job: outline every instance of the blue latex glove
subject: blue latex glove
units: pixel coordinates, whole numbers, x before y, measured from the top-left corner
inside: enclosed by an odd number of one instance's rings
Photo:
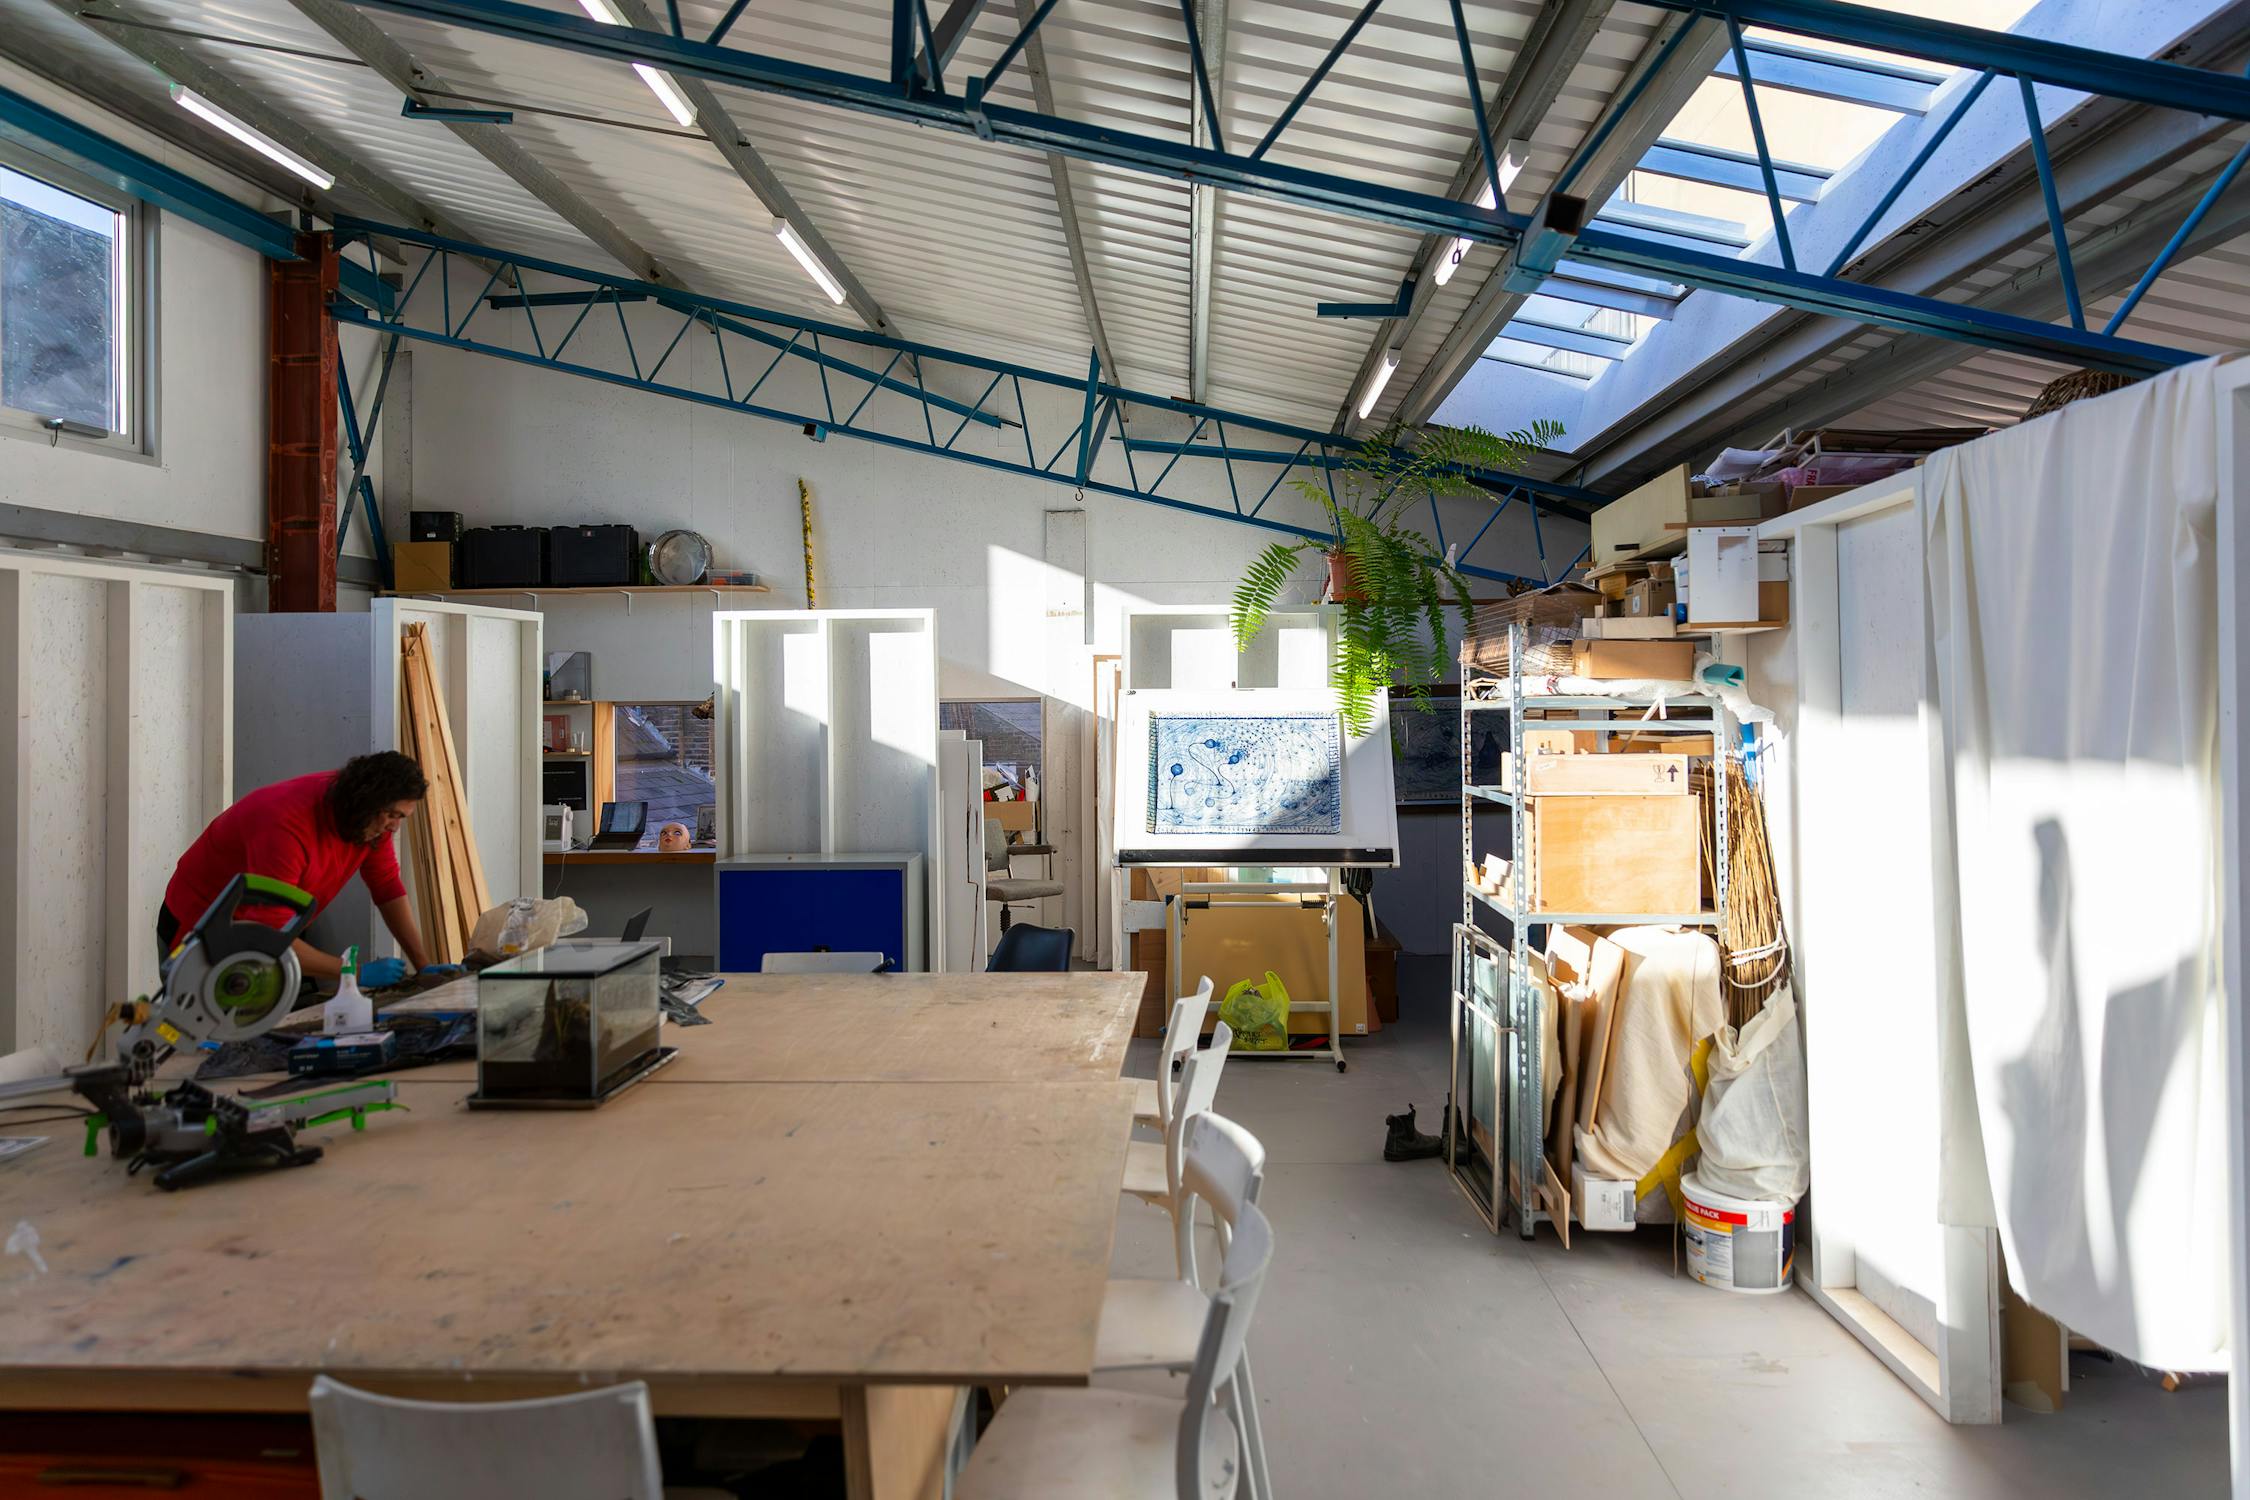
[[[358,974],[358,981],[362,990],[382,989],[398,984],[407,977],[409,970],[404,959],[397,957],[383,957],[361,964]]]

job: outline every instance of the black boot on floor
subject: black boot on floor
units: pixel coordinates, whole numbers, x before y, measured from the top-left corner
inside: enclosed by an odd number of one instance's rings
[[[1405,1113],[1386,1117],[1387,1133],[1383,1156],[1386,1161],[1396,1162],[1441,1157],[1444,1153],[1444,1136],[1419,1133],[1415,1128],[1415,1111],[1411,1104]]]

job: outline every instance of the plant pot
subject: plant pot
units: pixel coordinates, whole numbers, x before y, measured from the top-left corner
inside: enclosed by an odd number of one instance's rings
[[[1350,556],[1339,547],[1325,551],[1328,569],[1328,582],[1325,598],[1326,602],[1345,603],[1365,603],[1368,596],[1358,580]]]

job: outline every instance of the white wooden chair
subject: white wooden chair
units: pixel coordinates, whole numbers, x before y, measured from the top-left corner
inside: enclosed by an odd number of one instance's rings
[[[1157,1077],[1136,1082],[1134,1124],[1162,1127],[1169,1114],[1167,1107],[1176,1069],[1200,1039],[1202,1021],[1209,1007],[1214,985],[1208,975],[1202,978],[1194,995],[1177,998],[1163,1037]]]
[[[955,1486],[956,1500],[1049,1500],[1058,1496],[1099,1496],[1106,1500],[1233,1500],[1243,1471],[1235,1420],[1219,1403],[1233,1406],[1244,1341],[1272,1255],[1272,1231],[1256,1205],[1244,1202],[1235,1221],[1218,1289],[1210,1296],[1193,1363],[1180,1398],[1107,1388],[1026,1388],[1013,1391],[981,1439]],[[1188,1169],[1197,1192],[1219,1192],[1192,1163]]]
[[[1094,1369],[1096,1383],[1148,1392],[1147,1376],[1155,1375],[1159,1393],[1175,1394],[1166,1378],[1190,1374],[1210,1307],[1210,1296],[1191,1279],[1115,1279],[1107,1284],[1097,1335]],[[1194,1200],[1211,1204],[1223,1259],[1243,1205],[1256,1205],[1262,1186],[1265,1153],[1262,1143],[1242,1125],[1207,1111],[1189,1118],[1185,1132],[1187,1214],[1192,1225]],[[1234,1385],[1233,1400],[1253,1500],[1270,1500],[1271,1488],[1250,1363],[1246,1351],[1228,1377]]]
[[[431,1402],[378,1396],[321,1376],[314,1379],[309,1400],[323,1500],[488,1500],[500,1496],[539,1496],[543,1500],[663,1500],[665,1493],[646,1384],[637,1381],[553,1398],[494,1402]],[[720,1492],[673,1490],[672,1497]]]
[[[1176,1263],[1182,1276],[1193,1277],[1194,1254],[1192,1241],[1193,1203],[1182,1194],[1185,1125],[1191,1117],[1210,1109],[1231,1048],[1232,1030],[1223,1020],[1215,1026],[1209,1047],[1191,1049],[1183,1063],[1178,1083],[1172,1088],[1161,1142],[1134,1141],[1128,1144],[1122,1188],[1127,1193],[1165,1208],[1174,1221]]]

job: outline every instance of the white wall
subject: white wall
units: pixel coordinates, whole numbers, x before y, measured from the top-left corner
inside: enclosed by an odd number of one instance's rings
[[[158,213],[155,287],[157,370],[151,401],[155,424],[154,453],[143,455],[0,427],[0,503],[251,540],[265,537],[266,261],[257,253],[183,220]],[[23,71],[0,61],[0,82],[171,166],[204,179],[242,201],[270,208],[258,192]],[[358,330],[346,329],[342,348],[348,374],[363,411],[373,391],[376,341]],[[369,556],[363,518],[354,522],[346,549],[354,555]]]
[[[407,419],[413,466],[385,496],[392,533],[403,533],[406,507],[462,511],[469,525],[630,522],[646,537],[678,525],[710,537],[720,566],[753,569],[772,591],[764,596],[547,596],[546,650],[590,649],[599,698],[696,699],[708,692],[712,609],[805,604],[798,479],[811,486],[817,603],[825,608],[932,607],[937,616],[941,696],[1047,698],[1046,835],[1064,851],[1054,871],[1069,893],[1041,916],[1089,931],[1077,854],[1093,847],[1090,790],[1070,773],[1086,763],[1093,654],[1118,651],[1122,613],[1143,604],[1224,604],[1250,560],[1279,534],[1095,492],[1078,501],[1070,487],[833,433],[819,442],[787,423],[425,343],[414,347]],[[705,394],[744,389],[765,367],[732,338],[725,368],[701,328],[672,345],[681,317],[645,304],[626,309],[636,357],[645,368],[669,347],[662,378]],[[1420,840],[1437,862],[1381,876],[1377,904],[1414,947],[1440,951],[1459,906],[1453,836]],[[868,386],[839,372],[826,393],[811,369],[792,359],[758,390],[760,406],[811,415],[848,412]],[[1080,395],[1027,382],[1023,389],[1041,462],[1079,421]],[[574,333],[569,358],[599,368],[630,370],[615,315],[606,310]],[[1514,505],[1493,521],[1481,561],[1497,554],[1528,573],[1538,566],[1528,512]],[[1175,470],[1163,493],[1226,504],[1224,471],[1190,462]],[[536,346],[520,314],[480,308],[474,336],[528,354]],[[1026,453],[1020,429],[967,427],[956,449],[1021,462]],[[861,418],[923,440],[920,404],[886,391]],[[1446,538],[1461,543],[1490,515],[1488,501],[1448,502]],[[1584,545],[1584,526],[1548,519],[1544,536],[1558,570]],[[1137,437],[1185,439],[1187,423],[1146,407],[1130,414]],[[1267,503],[1266,515],[1317,524],[1318,512],[1283,488]],[[484,284],[483,271],[455,270],[456,318]],[[541,317],[542,342],[551,349],[577,314],[559,307]],[[1114,438],[1096,464],[1096,478],[1128,479]],[[828,342],[836,357],[881,367],[887,355]],[[1249,505],[1274,474],[1241,472]],[[1296,597],[1314,599],[1319,582],[1307,566]],[[977,396],[935,375],[933,385],[961,399]],[[1138,479],[1152,483],[1162,458],[1141,461]],[[1014,391],[1004,386],[990,406],[1011,410]],[[1435,536],[1425,512],[1409,522]],[[940,442],[953,431],[938,412]]]

